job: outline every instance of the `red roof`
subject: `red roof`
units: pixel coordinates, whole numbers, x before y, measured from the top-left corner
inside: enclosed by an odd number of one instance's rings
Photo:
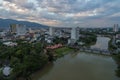
[[[51,46],[45,47],[48,49],[54,49],[59,48],[63,46],[62,44],[56,44]]]

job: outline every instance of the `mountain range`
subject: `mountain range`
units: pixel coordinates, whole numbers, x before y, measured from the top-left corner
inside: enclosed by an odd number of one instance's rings
[[[26,21],[21,21],[10,19],[4,19],[0,18],[0,28],[8,28],[10,24],[22,24],[28,26],[26,27],[39,28],[48,28],[50,26],[43,25],[38,23]]]

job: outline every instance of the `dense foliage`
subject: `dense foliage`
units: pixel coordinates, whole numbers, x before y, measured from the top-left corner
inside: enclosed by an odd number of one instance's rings
[[[24,43],[19,41],[18,44],[18,46],[13,47],[9,47],[4,45],[0,43],[0,58],[1,64],[0,62],[0,67],[3,67],[5,65],[9,65],[12,69],[12,71],[10,77],[9,77],[11,80],[15,78],[16,77],[25,77],[25,78],[29,77],[30,74],[35,71],[42,68],[48,61],[48,57],[45,53],[44,55],[43,46],[42,48],[41,43],[37,42],[38,43]],[[0,79],[5,80],[1,78],[3,77],[2,76],[0,76]]]
[[[120,77],[120,54],[114,56],[113,57],[117,64],[116,75],[116,76]]]
[[[109,50],[114,54],[116,55],[113,55],[113,59],[114,59],[117,65],[117,68],[115,72],[116,72],[116,76],[120,77],[120,52],[117,54],[114,53],[115,50],[117,50],[117,46],[113,45],[112,42],[113,39],[112,38],[109,42]],[[118,44],[117,44],[118,46],[120,45]]]
[[[62,38],[56,37],[53,39],[53,42],[56,44],[61,43],[62,44],[66,44],[68,40],[68,38],[60,37]]]
[[[89,45],[96,42],[97,38],[97,36],[96,35],[92,33],[89,33],[85,32],[87,33],[83,33],[81,34],[85,36],[81,36],[79,40],[80,41],[84,43],[86,44],[84,45]]]
[[[11,73],[9,77],[4,77],[3,73],[2,75],[2,70],[0,70],[0,79],[5,80],[15,80],[13,79],[17,80],[15,79],[20,78],[27,80],[30,78],[30,74],[39,69],[43,68],[45,64],[46,64],[50,61],[52,61],[58,57],[60,57],[64,55],[69,51],[72,51],[72,49],[65,47],[60,48],[53,50],[48,50],[50,49],[46,50],[45,47],[45,45],[44,44],[39,42],[31,43],[26,42],[22,41],[17,41],[18,45],[13,47],[9,47],[4,45],[1,43],[0,44],[0,62],[1,60],[0,65],[0,69],[2,69],[4,65],[7,65],[11,67],[12,69]],[[57,39],[56,39],[56,43],[57,41],[58,40],[59,43],[59,39]]]
[[[112,39],[111,39],[108,44],[109,44],[109,50],[112,51],[116,50],[118,48],[112,44]]]

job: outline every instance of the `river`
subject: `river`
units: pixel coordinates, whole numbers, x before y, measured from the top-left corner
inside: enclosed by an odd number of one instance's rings
[[[108,43],[110,39],[111,38],[103,37],[97,37],[97,41],[95,45],[91,46],[91,48],[95,48],[104,49],[108,49]]]
[[[65,57],[60,58],[53,62],[53,64],[48,64],[46,67],[39,71],[35,73],[31,76],[32,78],[32,80],[120,80],[120,78],[119,78],[115,75],[115,71],[117,68],[117,66],[115,62],[112,58],[113,57],[108,56],[104,56],[100,55],[92,54],[84,52],[76,52],[78,53],[73,53],[63,56]],[[108,44],[109,38],[103,37],[98,37],[97,40],[96,44],[93,46],[91,47],[105,48],[103,49],[107,48],[106,49],[108,48]]]

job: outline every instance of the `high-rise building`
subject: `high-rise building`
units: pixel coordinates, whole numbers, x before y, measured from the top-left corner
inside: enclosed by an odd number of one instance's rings
[[[78,27],[75,29],[77,30],[76,33],[77,41],[79,39],[80,35],[80,28]]]
[[[30,27],[28,30],[29,33],[34,33],[34,29],[33,31]]]
[[[114,24],[113,30],[114,32],[118,32],[119,30],[118,24]]]
[[[49,29],[49,35],[52,36],[54,35],[54,29],[55,28],[51,27]]]
[[[79,38],[79,27],[76,28],[75,26],[73,29],[72,27],[71,34],[71,39],[78,40]]]
[[[21,24],[11,24],[10,27],[10,31],[12,34],[16,34],[17,36],[21,35],[25,35],[27,32],[26,26]]]
[[[77,38],[77,34],[76,36],[77,32],[75,26],[73,29],[72,27],[71,34],[71,39],[72,39],[76,40]]]
[[[11,24],[10,27],[10,32],[13,34],[17,33],[16,32],[16,24]]]
[[[79,38],[79,27],[73,27],[71,30],[71,37],[68,41],[68,44],[74,44]]]

